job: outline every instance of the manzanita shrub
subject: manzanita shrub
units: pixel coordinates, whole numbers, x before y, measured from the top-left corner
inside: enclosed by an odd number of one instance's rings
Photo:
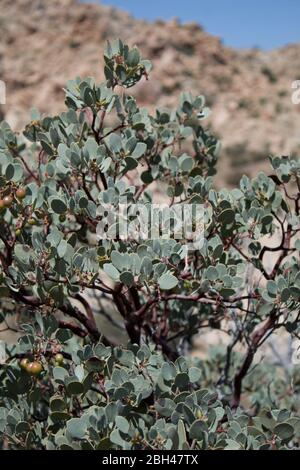
[[[150,115],[127,91],[143,78],[147,79],[152,65],[141,57],[139,51],[115,40],[105,50],[105,82],[99,85],[92,79],[77,78],[66,85],[66,111],[56,117],[42,117],[35,111],[23,134],[14,133],[5,121],[0,126],[0,220],[1,311],[2,331],[12,328],[9,316],[14,316],[19,339],[17,344],[4,344],[0,366],[0,440],[2,449],[269,449],[298,448],[300,441],[300,375],[297,367],[284,371],[274,364],[254,364],[256,353],[271,335],[281,328],[297,339],[300,317],[299,231],[300,167],[298,160],[287,157],[271,157],[270,177],[262,173],[252,180],[244,175],[238,188],[216,191],[214,184],[219,142],[203,125],[209,113],[202,96],[181,95],[178,108],[172,111],[161,109]],[[178,207],[202,207],[203,226],[194,245],[174,236],[122,238],[122,223],[112,217],[126,200],[125,220],[132,234],[146,232],[139,219],[141,208],[150,209],[158,194],[169,210],[169,222],[175,223]],[[193,338],[200,332],[203,343],[209,330],[221,331],[228,336],[227,347],[215,346],[204,361],[190,356]],[[128,344],[123,344],[117,335],[102,334],[101,319],[117,324],[122,319],[122,336],[126,332]]]

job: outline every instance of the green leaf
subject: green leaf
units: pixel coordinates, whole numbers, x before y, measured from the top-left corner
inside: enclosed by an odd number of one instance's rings
[[[286,423],[280,423],[275,426],[273,431],[275,435],[277,435],[281,439],[285,441],[287,441],[291,440],[294,434],[294,429],[290,424]]]
[[[199,381],[202,375],[202,371],[199,369],[195,367],[191,367],[189,370],[188,375],[189,375],[189,379],[191,383],[194,383]]]
[[[63,258],[67,252],[68,244],[66,240],[61,240],[57,248],[57,253],[60,258]]]
[[[234,289],[226,288],[221,288],[219,292],[221,296],[227,298],[233,296],[235,294],[235,290]]]
[[[219,278],[219,274],[217,268],[213,266],[211,266],[207,268],[206,273],[206,278],[211,281],[214,281],[218,279]]]
[[[207,432],[208,428],[207,429],[207,425],[204,421],[198,420],[196,420],[192,425],[189,432],[190,439],[195,439],[198,441],[202,440],[204,436],[204,432]]]
[[[261,219],[261,223],[264,225],[268,225],[272,223],[273,221],[273,216],[269,214],[267,215],[266,215]]]
[[[112,151],[116,153],[119,153],[122,149],[122,141],[121,137],[117,134],[114,133],[110,135],[109,142],[109,146]]]
[[[168,398],[160,398],[155,404],[155,408],[159,415],[165,417],[170,417],[172,414],[174,410],[174,405],[175,407],[174,401]]]
[[[104,263],[103,269],[108,276],[115,281],[118,281],[120,276],[119,271],[110,263],[106,263],[105,265]]]
[[[66,387],[68,395],[79,395],[83,393],[84,391],[84,387],[82,383],[75,379],[68,381],[68,384],[67,382]]]
[[[286,302],[289,300],[291,293],[290,289],[288,288],[284,288],[281,293],[280,295],[281,301],[285,303]]]
[[[174,365],[170,363],[165,362],[162,366],[161,371],[162,377],[167,381],[169,381],[173,379],[176,375],[176,369]]]
[[[9,164],[6,168],[5,174],[6,178],[6,179],[11,180],[13,178],[14,174],[14,166],[13,164]]]
[[[48,156],[53,156],[54,152],[52,146],[50,145],[45,141],[41,140],[41,145],[46,154],[50,155]]]
[[[134,277],[131,272],[130,272],[127,271],[120,274],[120,281],[125,284],[125,285],[129,287],[133,285],[134,281]]]
[[[115,423],[119,430],[125,434],[127,434],[129,430],[129,424],[127,420],[127,419],[122,416],[116,416]]]
[[[147,149],[147,145],[146,144],[142,142],[138,142],[132,154],[132,157],[134,157],[134,159],[138,159],[143,155],[144,155]]]
[[[62,397],[56,396],[54,395],[50,400],[50,406],[51,412],[64,411],[66,407],[66,405],[65,401]]]
[[[129,66],[133,67],[137,66],[140,60],[140,55],[139,51],[135,46],[134,48],[130,50],[127,57],[126,62]]]
[[[99,371],[103,370],[103,361],[100,359],[96,357],[92,357],[87,360],[85,365],[88,371],[90,372],[95,371],[99,372]]]
[[[22,421],[16,425],[16,427],[15,431],[16,435],[24,433],[29,431],[30,428],[29,423]]]
[[[71,418],[67,423],[67,429],[71,436],[72,437],[76,439],[84,439],[85,435],[87,431],[87,425],[85,421],[80,418]]]
[[[67,371],[67,370],[62,367],[54,367],[53,370],[53,376],[55,380],[61,383],[64,383],[66,377],[70,376],[69,375]]]
[[[225,450],[241,450],[241,445],[237,442],[232,439],[226,439],[226,445]]]
[[[134,169],[138,166],[138,161],[136,159],[129,156],[130,157],[126,157],[125,160],[126,166],[124,171],[130,171]]]
[[[184,423],[181,419],[178,421],[178,425],[177,429],[179,442],[178,445],[178,450],[183,450],[184,448],[184,446],[187,441],[186,431]]]
[[[189,172],[193,169],[194,163],[194,161],[192,157],[186,156],[181,156],[179,160],[179,164],[182,171],[185,172]]]
[[[111,448],[111,442],[109,438],[105,438],[101,439],[97,447],[97,450],[110,450]]]
[[[110,439],[111,443],[115,444],[120,447],[123,448],[123,447],[126,442],[121,436],[119,431],[118,429],[114,429],[111,433],[110,435]]]
[[[175,387],[179,388],[179,390],[187,390],[189,385],[189,375],[186,373],[180,373],[176,375],[176,376],[174,384]]]
[[[50,204],[53,211],[58,214],[63,214],[67,211],[67,207],[65,203],[62,199],[54,198],[52,198]]]
[[[232,224],[235,220],[235,212],[231,209],[227,208],[229,209],[225,209],[219,216],[219,220],[224,224]]]
[[[275,281],[271,280],[270,279],[267,283],[267,288],[269,295],[276,296],[277,292],[277,285]]]
[[[169,272],[165,273],[158,279],[158,281],[159,285],[162,290],[170,290],[174,288],[178,285],[178,279],[173,275]]]

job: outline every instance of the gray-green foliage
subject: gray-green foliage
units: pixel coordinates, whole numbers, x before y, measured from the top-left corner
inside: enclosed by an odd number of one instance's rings
[[[260,173],[252,181],[244,175],[238,188],[218,190],[214,187],[219,142],[203,124],[209,113],[204,97],[183,93],[175,110],[157,109],[152,115],[129,94],[131,87],[150,74],[151,64],[142,59],[138,50],[116,41],[108,45],[105,55],[105,81],[100,85],[90,78],[78,78],[68,83],[65,92],[67,110],[58,116],[44,117],[34,110],[22,136],[14,132],[6,122],[0,123],[0,257],[1,277],[0,296],[1,318],[7,324],[10,314],[17,314],[23,334],[16,348],[7,347],[7,358],[1,365],[0,393],[2,446],[42,448],[91,447],[152,448],[273,448],[298,445],[298,420],[290,414],[298,412],[297,399],[284,405],[291,411],[275,411],[282,406],[276,395],[276,404],[260,390],[251,388],[250,407],[258,416],[250,419],[239,407],[244,384],[251,379],[254,355],[270,335],[281,328],[297,339],[299,331],[300,278],[299,273],[299,234],[300,166],[298,160],[288,157],[271,157],[272,175]],[[187,251],[186,241],[164,238],[126,241],[96,236],[99,226],[104,224],[109,232],[115,229],[105,210],[106,203],[116,209],[126,198],[131,210],[136,202],[148,207],[154,199],[157,187],[171,211],[174,205],[200,204],[205,208],[203,244],[193,251]],[[219,353],[220,361],[193,365],[181,354],[188,349],[195,334],[210,329],[225,331],[229,337],[228,347]],[[122,349],[117,338],[102,334],[97,316],[101,315],[115,324],[114,309],[118,312],[131,345],[128,350]],[[20,368],[19,359],[43,363],[44,371],[36,377]],[[61,350],[66,358],[64,366],[54,365],[53,358]],[[129,213],[134,231],[136,215]],[[95,300],[100,302],[100,309],[95,310]],[[236,345],[242,353],[235,355]],[[210,391],[203,391],[204,382]],[[275,243],[267,239],[274,235]]]
[[[10,359],[1,370],[0,406],[0,436],[10,448],[59,449],[171,449],[188,450],[192,444],[195,449],[280,449],[298,447],[300,435],[300,418],[295,418],[290,410],[270,409],[264,399],[260,400],[263,406],[257,416],[251,418],[241,410],[233,411],[218,398],[218,394],[203,386],[206,382],[206,362],[180,357],[173,363],[167,360],[151,346],[109,347],[100,343],[84,346],[75,341],[52,319],[43,321],[39,319],[38,324],[26,329],[28,334],[23,337],[18,346],[9,347]],[[43,351],[43,371],[38,379],[30,377],[26,371],[20,369],[17,358],[23,355],[26,348],[33,354]],[[65,357],[63,364],[55,365],[54,354],[58,349],[63,349]],[[38,345],[33,335],[36,330],[39,334]]]

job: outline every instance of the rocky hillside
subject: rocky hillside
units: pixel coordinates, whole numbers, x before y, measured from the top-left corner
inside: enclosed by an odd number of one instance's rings
[[[75,0],[0,0],[0,57],[0,78],[7,82],[7,103],[3,109],[7,119],[14,128],[19,129],[28,118],[28,108],[36,107],[43,112],[54,113],[63,108],[63,86],[67,80],[76,76],[92,75],[101,79],[102,50],[107,39],[119,37],[140,47],[144,55],[155,63],[151,81],[140,84],[136,92],[141,102],[153,107],[158,104],[170,106],[175,105],[178,94],[183,90],[190,90],[198,94],[205,94],[213,112],[211,123],[223,141],[223,151],[220,164],[224,180],[229,184],[238,178],[240,172],[256,172],[259,166],[263,166],[269,153],[300,152],[300,107],[291,103],[291,83],[300,77],[300,45],[294,45],[266,53],[256,49],[244,51],[237,50],[223,46],[221,40],[208,34],[198,24],[181,24],[175,20],[168,22],[157,21],[153,23],[137,20],[125,13],[107,6],[91,4],[80,4]]]

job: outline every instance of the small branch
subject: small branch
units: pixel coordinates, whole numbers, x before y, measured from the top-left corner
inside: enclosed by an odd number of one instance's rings
[[[291,236],[292,226],[289,224],[286,232],[284,238],[282,249],[283,250],[276,263],[270,275],[270,279],[274,279],[276,276],[278,270],[282,262],[282,261],[286,258],[287,254],[288,251],[289,253]]]
[[[100,139],[99,135],[99,131],[96,130],[95,125],[96,125],[97,113],[94,113],[93,116],[92,126],[92,130],[94,134],[95,139],[98,145],[100,144],[100,140],[102,140],[102,138]],[[106,179],[104,174],[99,170],[99,174],[104,188],[106,191],[108,187]],[[103,121],[102,124],[103,126]],[[104,117],[103,118],[104,120]]]
[[[162,351],[169,360],[174,361],[179,357],[178,353],[172,349],[170,347],[167,342],[167,341],[162,338],[157,336],[151,329],[148,325],[145,325],[144,328],[146,332],[151,338],[157,346],[160,346]]]
[[[250,257],[243,252],[236,244],[232,243],[231,246],[236,249],[245,260],[249,263],[253,265],[253,263]],[[269,280],[271,279],[269,274],[265,271],[264,267],[262,265],[261,270],[261,271],[265,279]]]
[[[235,375],[233,383],[233,397],[231,405],[234,410],[239,406],[241,397],[242,389],[242,384],[243,380],[247,374],[250,367],[252,363],[257,349],[262,340],[268,331],[272,329],[275,325],[277,318],[275,309],[270,315],[265,323],[258,329],[254,332],[252,338],[251,343],[248,349],[240,370]]]
[[[29,167],[27,163],[23,157],[19,153],[18,157],[22,162],[26,170],[31,177],[39,184],[40,184],[40,183],[39,179]]]
[[[110,343],[105,337],[101,336],[100,332],[99,331],[95,326],[95,322],[81,312],[78,308],[74,307],[69,303],[69,304],[59,307],[60,310],[64,313],[80,322],[86,329],[95,342],[100,340],[106,345],[110,345]]]
[[[95,321],[94,316],[94,315],[89,303],[84,297],[79,294],[78,293],[75,297],[75,299],[79,301],[83,306],[84,307],[88,317],[93,325],[96,330],[97,328]]]
[[[86,181],[85,174],[82,174],[82,185],[85,192],[89,200],[93,202],[94,204],[95,202],[95,201],[90,192],[87,186]]]
[[[223,373],[218,382],[217,385],[223,384],[223,383],[227,384],[228,382],[229,372],[231,364],[231,360],[232,352],[236,344],[237,344],[241,337],[241,332],[238,330],[236,334],[233,338],[232,340],[227,347],[226,352],[226,360],[224,369]]]
[[[123,129],[127,127],[128,127],[128,126],[124,124],[120,124],[120,125],[110,131],[109,131],[99,139],[99,143],[100,142],[113,133]]]
[[[59,327],[64,329],[68,329],[78,336],[82,338],[84,338],[87,336],[87,332],[81,328],[77,325],[73,323],[68,322],[61,320],[59,322]]]
[[[106,116],[106,110],[104,109],[101,114],[99,128],[98,134],[100,135],[101,132],[103,128],[105,116]]]
[[[95,342],[101,340],[105,345],[110,346],[111,344],[108,339],[101,335],[95,324],[95,320],[90,318],[85,315],[77,308],[69,303],[58,308],[60,310],[67,315],[77,320],[80,324],[84,326],[89,334]],[[29,305],[35,308],[40,308],[45,305],[37,299],[31,296],[25,296],[18,292],[11,291],[12,297],[21,302],[27,305]]]
[[[144,184],[140,186],[136,193],[134,197],[136,202],[137,201],[138,201],[139,198],[143,193],[147,187],[149,185]]]

